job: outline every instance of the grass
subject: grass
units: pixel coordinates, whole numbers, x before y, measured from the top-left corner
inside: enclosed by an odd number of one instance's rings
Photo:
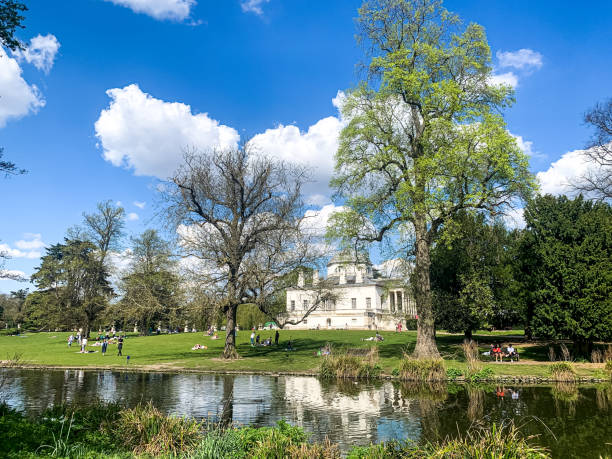
[[[69,349],[66,344],[69,333],[64,332],[48,333],[30,333],[23,336],[0,336],[0,360],[8,361],[18,354],[20,363],[32,365],[87,368],[132,368],[136,370],[169,371],[187,370],[229,372],[234,371],[255,372],[259,371],[283,373],[299,372],[317,374],[323,357],[316,356],[317,351],[328,344],[335,350],[362,348],[370,348],[375,344],[361,340],[374,334],[370,331],[322,330],[280,331],[281,341],[278,347],[251,347],[249,340],[250,331],[240,331],[237,335],[237,350],[241,358],[233,361],[226,361],[220,358],[224,344],[224,333],[220,333],[218,341],[199,333],[194,333],[152,336],[130,336],[124,341],[123,357],[118,357],[115,345],[110,345],[106,356],[101,356],[100,347],[87,346],[95,353],[79,354],[76,345]],[[507,363],[490,363],[494,375],[548,377],[548,343],[526,344],[521,341],[520,331],[512,330],[505,332],[476,332],[472,338],[479,344],[480,355],[493,342],[512,342],[521,354],[521,362]],[[416,341],[416,331],[401,332],[382,332],[383,342],[376,343],[379,357],[378,362],[383,374],[390,375],[394,369],[398,369],[405,352],[411,353]],[[465,375],[469,373],[465,357],[462,350],[463,336],[439,332],[436,339],[447,370],[453,368]],[[605,364],[578,363],[573,365],[578,377],[593,377],[603,372]],[[288,339],[292,340],[294,351],[285,351],[285,345]],[[209,349],[194,351],[190,350],[196,344],[206,345]],[[262,339],[273,335],[274,331],[259,331]]]
[[[399,379],[406,381],[439,381],[447,379],[444,367],[443,359],[414,359],[409,356],[404,356],[399,365]]]
[[[573,383],[576,379],[576,372],[572,363],[567,361],[561,361],[557,362],[552,362],[549,367],[550,374],[556,381]]]

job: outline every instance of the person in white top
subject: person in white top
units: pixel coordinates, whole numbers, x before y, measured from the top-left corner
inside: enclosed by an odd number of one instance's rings
[[[81,352],[84,353],[86,352],[86,348],[88,340],[86,339],[88,338],[83,337],[81,347]]]

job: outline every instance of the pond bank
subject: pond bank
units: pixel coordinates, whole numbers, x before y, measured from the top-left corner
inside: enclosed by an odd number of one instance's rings
[[[282,376],[307,376],[318,377],[320,373],[316,370],[306,371],[284,371],[250,370],[213,369],[197,368],[182,368],[174,366],[152,365],[98,366],[94,365],[80,366],[31,364],[25,363],[13,364],[9,361],[0,361],[0,368],[13,369],[42,370],[72,370],[95,371],[115,371],[141,373],[195,374],[220,375],[253,375],[277,377]],[[440,380],[438,382],[447,382],[466,383],[471,382],[494,383],[547,384],[558,382],[568,382],[564,379],[556,379],[552,377],[545,377],[534,375],[523,375],[519,376],[507,375],[496,375],[491,377],[472,380],[463,376],[453,377]],[[603,378],[578,376],[574,382],[578,384],[589,384],[610,382],[611,378]],[[395,381],[404,381],[398,376],[383,373],[377,377],[367,378],[368,381],[380,380]],[[345,378],[351,380],[360,381],[360,378]],[[405,381],[407,382],[417,382],[419,381]]]

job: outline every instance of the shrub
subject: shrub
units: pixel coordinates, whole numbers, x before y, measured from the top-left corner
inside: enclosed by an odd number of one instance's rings
[[[415,359],[405,354],[399,364],[400,379],[408,381],[436,381],[443,380],[447,377],[442,359]]]
[[[493,377],[494,373],[493,369],[489,367],[485,367],[483,368],[477,372],[470,375],[468,379],[472,382],[475,382],[487,380],[491,379]]]
[[[551,375],[556,381],[569,382],[574,382],[576,379],[576,373],[571,362],[563,361],[555,362],[550,364],[548,370]]]
[[[150,403],[143,405],[139,405],[134,408],[121,411],[119,418],[113,427],[115,435],[122,440],[124,446],[132,450],[134,454],[154,455],[165,454],[175,454],[193,449],[201,437],[201,426],[196,420],[179,417],[169,416],[162,413]]]
[[[451,380],[455,380],[459,377],[462,376],[462,372],[459,369],[455,368],[450,368],[446,370],[446,373],[447,379]]]

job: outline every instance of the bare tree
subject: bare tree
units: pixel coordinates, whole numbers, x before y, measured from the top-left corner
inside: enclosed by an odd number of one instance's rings
[[[97,203],[97,213],[88,214],[84,212],[84,229],[87,236],[98,248],[100,252],[100,262],[104,263],[107,255],[110,250],[118,248],[123,234],[125,211],[122,207],[116,205],[110,200]]]
[[[214,295],[215,301],[225,316],[227,329],[224,358],[236,358],[235,340],[236,312],[239,304],[254,304],[266,314],[279,316],[285,309],[279,307],[279,299],[292,274],[305,267],[314,267],[321,258],[322,253],[314,235],[304,230],[303,219],[304,211],[301,190],[308,177],[305,169],[266,157],[247,144],[236,149],[209,151],[205,153],[186,152],[184,163],[174,175],[164,193],[167,219],[179,234],[181,247],[201,285]],[[317,305],[313,304],[303,315],[309,314]],[[318,302],[325,296],[317,294]],[[322,286],[316,290],[322,292]]]
[[[574,189],[598,200],[608,200],[612,199],[612,97],[605,102],[597,104],[585,114],[584,120],[586,124],[596,129],[591,140],[583,154],[586,160],[591,166],[585,174],[572,184]]]

